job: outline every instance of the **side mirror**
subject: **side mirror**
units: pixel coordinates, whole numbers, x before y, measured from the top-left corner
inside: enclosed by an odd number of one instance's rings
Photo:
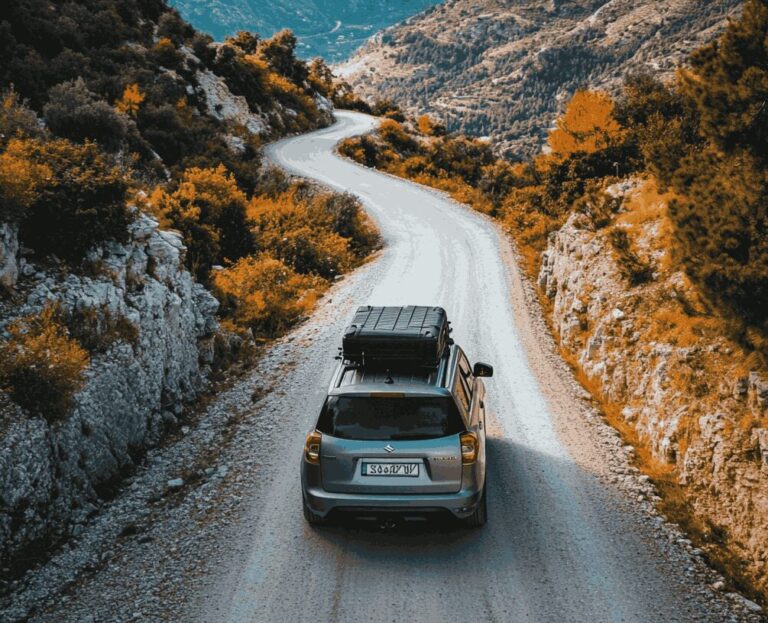
[[[473,369],[473,373],[475,377],[493,377],[493,367],[487,363],[475,362]]]

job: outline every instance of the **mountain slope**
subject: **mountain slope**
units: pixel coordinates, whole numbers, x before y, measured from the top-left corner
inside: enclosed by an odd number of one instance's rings
[[[527,0],[450,0],[403,24],[388,29],[374,38],[337,71],[364,95],[388,96],[414,113],[429,111],[444,119],[450,130],[458,130],[477,136],[491,135],[505,154],[533,154],[541,148],[549,127],[565,101],[581,86],[615,91],[627,71],[642,69],[663,77],[671,74],[690,52],[716,36],[741,4],[738,0],[711,2],[696,0],[676,0],[650,3],[633,0],[555,0],[546,3]]]
[[[265,3],[252,0],[171,0],[171,4],[180,10],[182,14],[196,26],[220,39],[242,30],[254,31],[269,37],[275,32],[289,27],[299,37],[299,51],[303,57],[320,56],[334,62],[342,61],[375,32],[435,4],[437,0],[390,0],[372,3],[361,0],[349,0],[341,3],[336,0],[288,0],[284,2]]]

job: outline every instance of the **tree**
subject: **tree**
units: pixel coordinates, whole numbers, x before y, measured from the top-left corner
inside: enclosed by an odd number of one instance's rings
[[[259,49],[261,55],[267,62],[273,70],[292,81],[297,85],[303,84],[307,80],[308,71],[305,63],[297,59],[295,55],[295,50],[297,42],[295,35],[290,30],[286,29],[277,33],[271,38],[261,42]]]
[[[137,83],[133,83],[125,87],[122,97],[116,102],[115,107],[120,113],[136,118],[140,107],[145,99],[145,94],[141,92]]]
[[[582,90],[575,93],[562,116],[558,118],[555,129],[550,132],[548,143],[553,154],[564,158],[576,152],[592,153],[605,148],[620,140],[622,136],[622,129],[614,117],[614,103],[608,95],[601,92]]]
[[[695,52],[690,59],[691,69],[680,71],[682,92],[696,104],[700,117],[702,135],[721,149],[726,150],[742,147],[749,149],[755,156],[764,160],[768,159],[768,0],[749,0],[745,3],[741,19],[731,23],[719,39]]]

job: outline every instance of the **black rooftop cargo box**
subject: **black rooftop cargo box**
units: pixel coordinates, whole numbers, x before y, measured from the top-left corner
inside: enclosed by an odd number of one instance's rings
[[[415,306],[395,307],[377,307],[365,306],[358,308],[351,325],[345,330],[342,343],[343,358],[351,362],[369,366],[403,366],[436,367],[450,342],[450,330],[446,312],[440,307]]]

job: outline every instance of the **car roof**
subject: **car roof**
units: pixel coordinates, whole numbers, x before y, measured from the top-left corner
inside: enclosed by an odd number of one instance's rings
[[[366,395],[372,393],[406,394],[408,396],[450,396],[451,371],[457,359],[458,347],[453,345],[441,360],[437,367],[429,370],[403,370],[369,369],[343,361],[338,368],[331,385],[328,395]]]

